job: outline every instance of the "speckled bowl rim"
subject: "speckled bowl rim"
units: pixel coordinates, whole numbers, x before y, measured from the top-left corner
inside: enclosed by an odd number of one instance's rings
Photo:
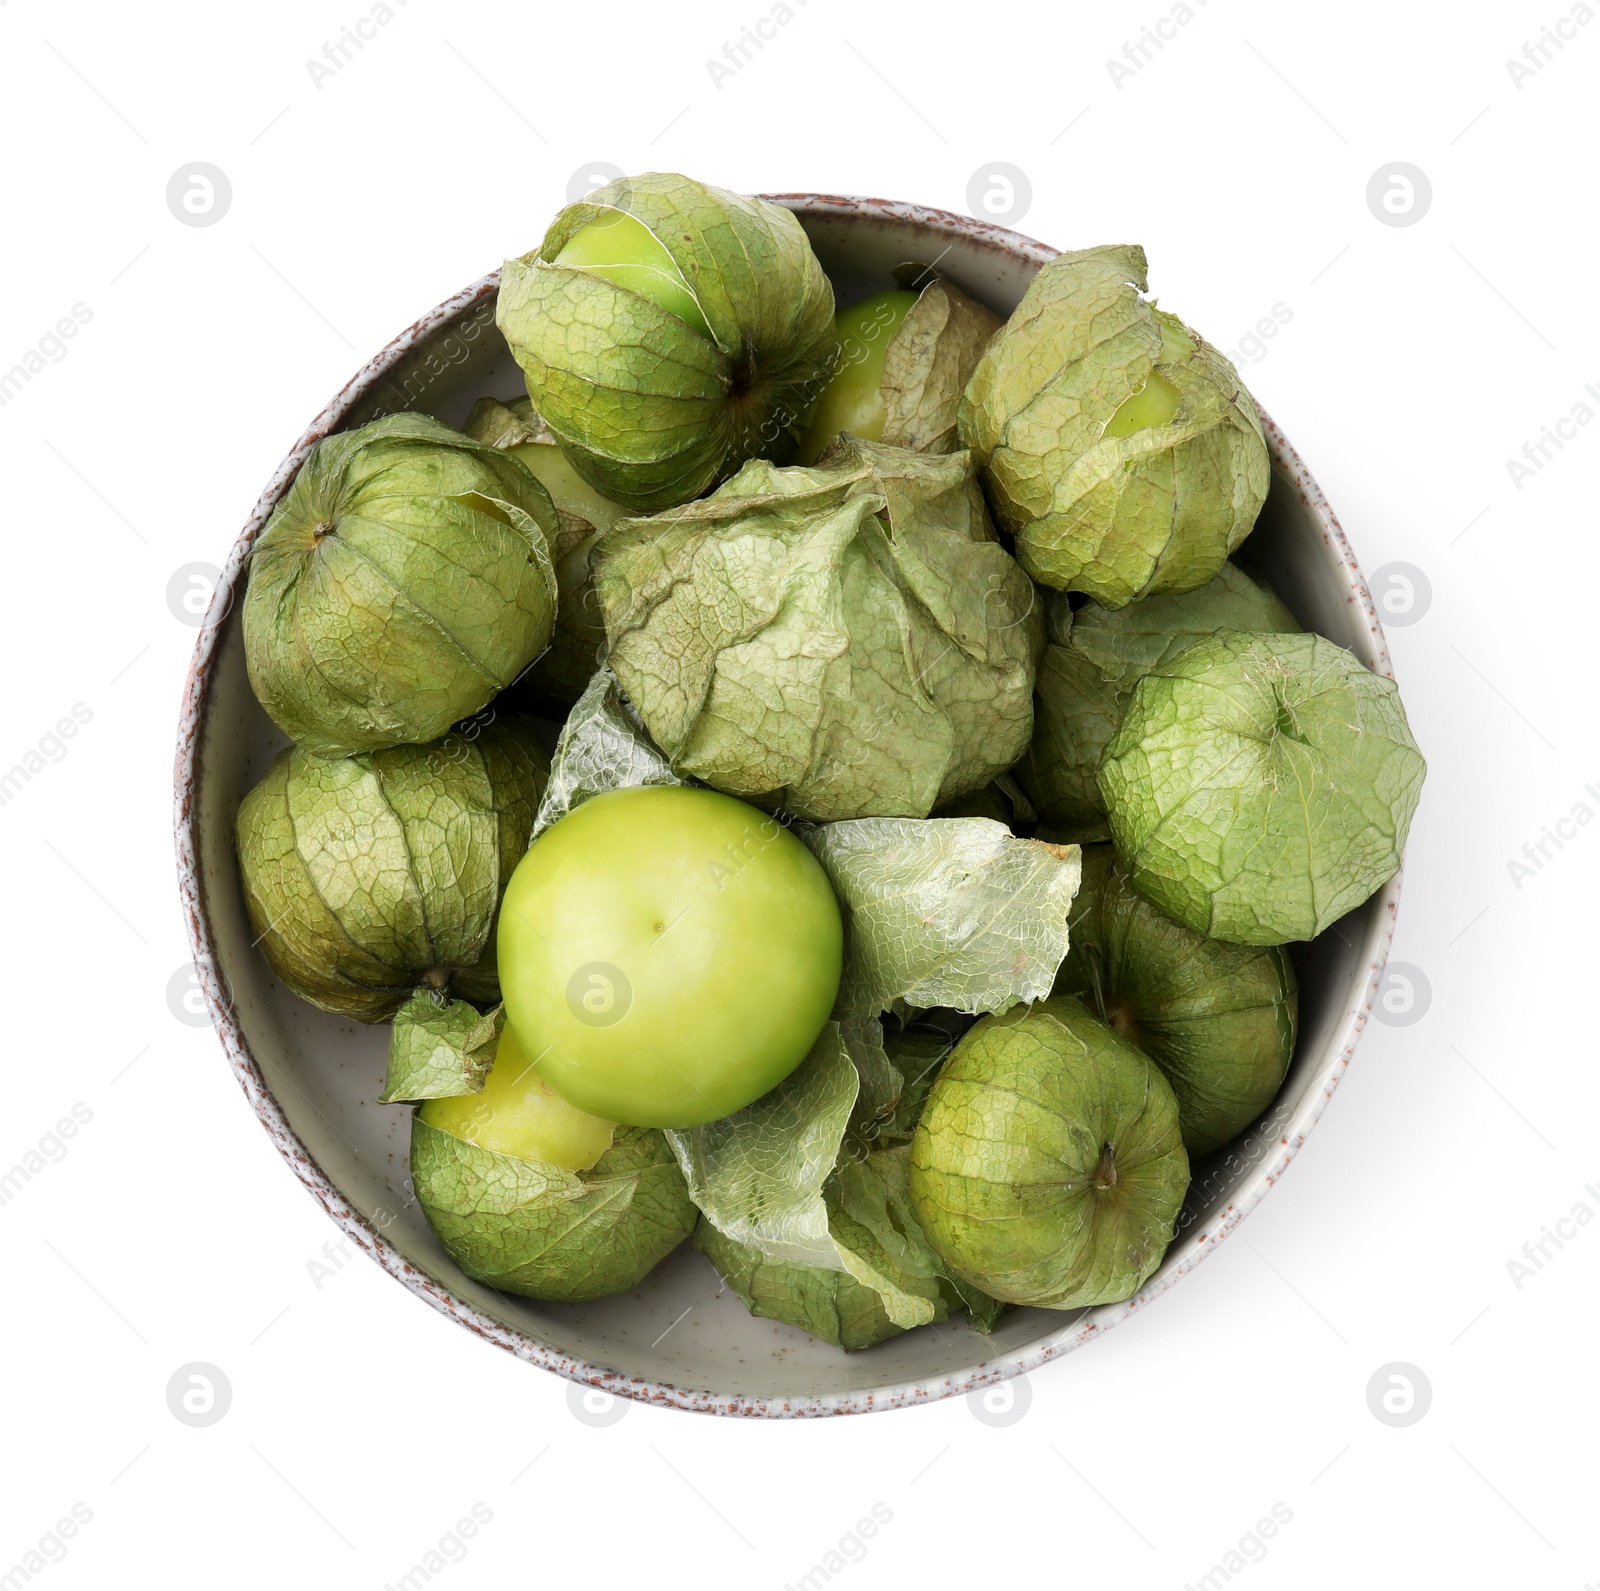
[[[316,418],[273,474],[227,558],[196,646],[184,690],[175,766],[175,832],[180,895],[195,957],[197,976],[228,1061],[267,1134],[301,1182],[350,1240],[413,1293],[480,1337],[545,1370],[631,1399],[699,1413],[786,1418],[860,1413],[924,1403],[973,1391],[1034,1369],[1090,1341],[1159,1298],[1219,1245],[1272,1188],[1314,1127],[1348,1065],[1371,1010],[1392,938],[1401,882],[1399,874],[1381,890],[1366,988],[1343,1024],[1336,1052],[1315,1086],[1308,1084],[1287,1136],[1241,1181],[1231,1202],[1209,1215],[1198,1234],[1183,1234],[1189,1252],[1162,1268],[1137,1295],[1118,1305],[1102,1306],[1028,1345],[947,1377],[802,1398],[760,1398],[703,1391],[622,1373],[563,1354],[485,1314],[415,1267],[350,1204],[294,1133],[267,1084],[224,993],[217,967],[201,869],[196,796],[203,729],[225,616],[243,588],[245,558],[261,529],[315,442],[338,430],[358,403],[382,384],[418,343],[493,297],[500,278],[497,270],[470,284],[424,316],[360,368]],[[918,225],[1009,256],[1043,264],[1059,251],[1016,232],[943,210],[875,198],[798,193],[765,196],[792,209],[812,216],[875,216]],[[1316,520],[1349,582],[1350,596],[1369,627],[1376,671],[1393,677],[1380,620],[1350,545],[1324,494],[1274,421],[1261,411],[1275,470]]]

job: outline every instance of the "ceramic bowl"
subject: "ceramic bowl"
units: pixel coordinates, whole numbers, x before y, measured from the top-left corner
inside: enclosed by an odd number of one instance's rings
[[[388,1028],[361,1026],[318,1011],[281,988],[252,944],[233,855],[234,812],[285,740],[254,701],[247,679],[238,616],[248,549],[315,441],[393,411],[417,409],[459,426],[476,397],[523,395],[521,376],[494,324],[497,274],[490,274],[441,304],[368,362],[332,400],[273,475],[227,561],[187,679],[176,766],[176,830],[180,885],[199,974],[222,1047],[261,1123],[295,1174],[347,1236],[414,1294],[474,1333],[536,1366],[629,1397],[687,1410],[746,1416],[810,1416],[886,1409],[964,1393],[1024,1372],[1079,1347],[1155,1300],[1218,1246],[1275,1183],[1324,1109],[1361,1035],[1391,939],[1399,879],[1298,953],[1302,1025],[1298,1051],[1279,1097],[1257,1128],[1197,1167],[1179,1232],[1161,1266],[1136,1296],[1120,1304],[1070,1312],[1011,1310],[987,1338],[956,1321],[915,1331],[851,1355],[791,1328],[752,1317],[704,1258],[685,1244],[634,1292],[585,1306],[552,1306],[498,1293],[462,1275],[434,1239],[408,1187],[409,1110],[375,1103],[384,1079]],[[906,260],[933,263],[957,285],[1004,316],[1055,250],[1015,233],[945,212],[890,201],[805,194],[773,196],[799,216],[843,304],[892,285],[891,268]],[[1280,429],[1263,413],[1273,464],[1272,490],[1250,545],[1253,559],[1305,625],[1330,637],[1383,675],[1391,672],[1379,623],[1354,555],[1328,503]]]

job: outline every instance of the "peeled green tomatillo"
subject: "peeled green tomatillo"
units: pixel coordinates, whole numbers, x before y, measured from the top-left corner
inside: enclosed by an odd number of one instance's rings
[[[615,1124],[574,1108],[552,1090],[510,1027],[501,1034],[495,1058],[481,1092],[429,1100],[418,1113],[428,1125],[496,1153],[576,1171],[591,1168],[612,1146]]]
[[[580,475],[599,491],[636,512],[658,512],[699,496],[755,456],[784,460],[792,455],[804,417],[829,377],[835,353],[832,289],[797,219],[786,209],[670,174],[655,173],[615,181],[559,213],[536,251],[505,263],[496,320],[527,380],[529,398]]]
[[[802,843],[772,817],[730,797],[701,788],[656,786],[619,789],[589,799],[540,835],[518,866],[505,897],[497,943],[508,1022],[552,1089],[578,1108],[612,1120],[643,1126],[690,1127],[721,1118],[747,1105],[786,1078],[809,1052],[833,1006],[841,975],[843,932],[839,908],[824,870]]]

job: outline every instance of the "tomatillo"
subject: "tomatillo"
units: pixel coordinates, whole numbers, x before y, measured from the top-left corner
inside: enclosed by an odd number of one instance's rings
[[[827,380],[835,355],[832,288],[796,216],[782,206],[717,189],[674,173],[651,173],[611,183],[560,211],[537,249],[505,264],[496,301],[496,321],[526,379],[529,398],[578,474],[606,497],[638,513],[656,513],[702,496],[754,457],[787,462],[798,440],[801,418]]]
[[[708,338],[713,335],[685,278],[667,250],[643,223],[623,211],[604,211],[573,234],[555,258],[554,264],[588,271],[655,302]]]
[[[503,1032],[481,1092],[427,1100],[418,1112],[426,1124],[495,1153],[575,1171],[590,1169],[613,1145],[614,1124],[574,1108],[552,1090],[510,1027]]]
[[[736,1112],[784,1080],[808,1053],[833,1008],[842,970],[843,930],[839,908],[826,874],[805,846],[770,815],[729,796],[699,788],[654,786],[618,789],[587,800],[537,839],[511,878],[500,914],[498,960],[509,1025],[551,1089],[580,1110],[629,1125],[680,1128],[702,1124]]]
[[[847,431],[868,441],[881,441],[888,411],[880,388],[887,349],[918,298],[917,292],[897,289],[879,293],[835,314],[835,334],[841,347],[837,371],[823,390],[809,418],[808,429],[796,459],[802,465],[814,464],[836,436]]]

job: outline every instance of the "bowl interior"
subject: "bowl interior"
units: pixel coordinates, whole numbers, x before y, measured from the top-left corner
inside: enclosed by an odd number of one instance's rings
[[[1012,1310],[988,1338],[959,1321],[923,1328],[851,1356],[796,1330],[751,1316],[704,1259],[685,1245],[632,1293],[584,1306],[550,1306],[496,1292],[466,1278],[437,1246],[412,1195],[408,1174],[409,1108],[380,1105],[388,1032],[319,1013],[280,986],[253,945],[235,868],[231,829],[239,801],[286,742],[255,701],[248,684],[235,599],[244,590],[241,557],[306,451],[319,436],[398,410],[419,409],[460,426],[478,396],[522,397],[522,378],[494,324],[494,277],[459,293],[376,358],[328,408],[278,473],[230,560],[196,659],[179,758],[179,862],[203,980],[212,995],[219,1032],[256,1111],[300,1178],[362,1247],[437,1307],[523,1357],[629,1395],[724,1413],[845,1412],[941,1396],[1024,1370],[1087,1339],[1163,1289],[1208,1250],[1264,1192],[1314,1121],[1348,1058],[1391,932],[1397,882],[1298,954],[1302,1008],[1300,1048],[1280,1096],[1257,1130],[1197,1167],[1181,1230],[1161,1268],[1135,1301],[1088,1311]],[[789,196],[844,304],[892,284],[891,268],[907,259],[931,264],[1002,315],[1012,310],[1051,248],[959,217],[875,201]],[[1269,421],[1275,478],[1248,554],[1302,621],[1388,673],[1381,633],[1344,537],[1296,456]]]

